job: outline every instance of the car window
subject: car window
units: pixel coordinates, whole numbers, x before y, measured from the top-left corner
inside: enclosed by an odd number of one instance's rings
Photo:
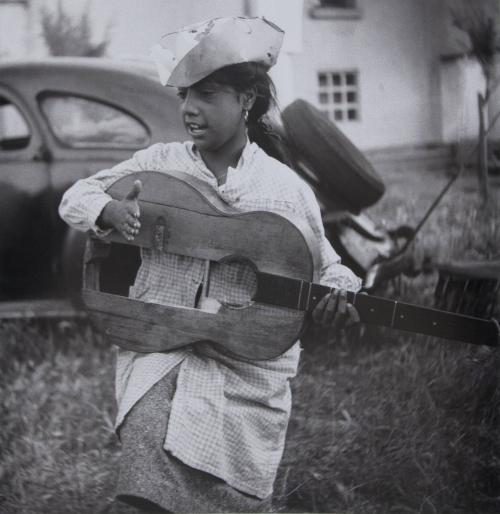
[[[73,147],[141,147],[147,145],[151,139],[145,126],[135,118],[123,111],[98,101],[70,95],[50,95],[41,99],[41,107],[56,137],[62,142]]]
[[[21,112],[16,105],[12,103],[6,98],[0,95],[0,152],[7,152],[15,150],[19,150],[27,147],[30,141],[31,135],[29,126]]]

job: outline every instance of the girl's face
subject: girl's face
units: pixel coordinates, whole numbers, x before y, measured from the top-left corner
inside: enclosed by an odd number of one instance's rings
[[[217,152],[222,150],[226,147],[230,147],[232,142],[237,142],[246,135],[245,121],[243,115],[244,108],[249,108],[248,95],[237,93],[232,87],[219,84],[209,80],[204,80],[188,88],[180,88],[178,94],[181,100],[181,115],[187,131],[200,151],[211,152]]]

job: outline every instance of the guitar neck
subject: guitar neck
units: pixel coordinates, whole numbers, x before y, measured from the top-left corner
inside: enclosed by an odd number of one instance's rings
[[[454,313],[392,300],[376,296],[347,292],[347,301],[351,303],[356,307],[362,322],[397,329],[464,342],[492,346],[497,346],[498,330],[494,321]],[[333,288],[322,285],[266,273],[257,272],[257,291],[253,299],[258,302],[281,306],[304,311],[311,311],[324,296],[331,292]]]

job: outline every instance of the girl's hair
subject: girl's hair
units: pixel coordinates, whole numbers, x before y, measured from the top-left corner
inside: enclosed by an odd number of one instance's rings
[[[231,86],[237,93],[242,93],[254,87],[256,93],[256,99],[253,106],[248,114],[247,128],[250,141],[256,143],[269,155],[288,165],[292,164],[290,155],[282,138],[271,125],[267,118],[268,111],[272,108],[279,112],[277,103],[275,86],[264,65],[254,62],[247,62],[226,66],[215,71],[209,76],[209,80],[218,84]]]

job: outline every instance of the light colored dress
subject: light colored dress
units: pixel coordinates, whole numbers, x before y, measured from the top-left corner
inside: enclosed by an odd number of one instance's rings
[[[244,362],[220,353],[208,342],[169,352],[143,354],[118,350],[116,377],[116,393],[118,405],[116,428],[120,426],[129,411],[152,386],[179,364],[178,378],[163,446],[165,450],[190,467],[212,474],[236,489],[259,498],[270,496],[283,450],[291,406],[291,395],[288,379],[296,374],[300,353],[298,342],[278,358],[267,361]],[[115,181],[131,172],[180,170],[208,183],[227,204],[242,211],[264,210],[304,219],[313,231],[320,253],[320,282],[326,285],[357,291],[361,284],[359,278],[343,265],[324,234],[320,211],[313,192],[301,178],[286,166],[269,156],[254,143],[248,142],[236,167],[228,169],[226,182],[221,186],[205,165],[192,142],[156,144],[135,154],[131,159],[76,183],[65,193],[60,206],[60,216],[75,229],[103,233],[95,224],[103,208],[111,199],[104,191]],[[204,272],[204,260],[163,253],[153,249],[141,249],[142,263],[130,293],[131,297],[147,302],[193,306]],[[218,288],[224,295],[225,273],[235,272],[215,267],[210,282],[211,291]],[[239,277],[242,284],[251,279],[242,270]]]

